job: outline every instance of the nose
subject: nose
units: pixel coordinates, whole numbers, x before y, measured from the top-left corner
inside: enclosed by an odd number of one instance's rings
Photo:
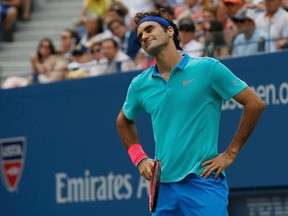
[[[143,32],[141,39],[142,42],[146,42],[148,38],[148,34],[144,33]]]

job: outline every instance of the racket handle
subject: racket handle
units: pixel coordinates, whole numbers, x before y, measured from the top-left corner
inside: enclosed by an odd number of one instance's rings
[[[144,151],[141,145],[139,144],[134,144],[130,146],[128,150],[128,153],[134,165],[137,167],[138,165],[143,159],[148,158],[147,154]]]

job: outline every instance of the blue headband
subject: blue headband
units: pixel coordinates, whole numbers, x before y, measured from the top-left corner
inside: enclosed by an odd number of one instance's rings
[[[138,23],[136,27],[136,30],[139,26],[139,25],[143,23],[143,22],[150,21],[156,22],[163,25],[167,28],[170,26],[172,27],[171,23],[161,17],[155,16],[146,16],[142,18]],[[175,47],[178,49],[179,50],[183,50],[179,45]]]
[[[172,26],[168,21],[160,17],[156,16],[146,16],[142,18],[138,23],[136,27],[136,28],[140,27],[138,26],[144,22],[149,21],[151,21],[156,22],[165,26],[166,27]]]

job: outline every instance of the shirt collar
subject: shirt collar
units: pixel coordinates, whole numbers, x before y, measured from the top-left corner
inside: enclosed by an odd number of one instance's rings
[[[282,10],[281,5],[276,12],[271,16],[271,21],[273,18],[274,20],[277,15],[278,17],[281,12],[281,8]],[[267,11],[266,10],[265,17],[268,17]]]
[[[176,66],[176,68],[180,69],[178,70],[183,70],[185,66],[190,58],[188,54],[184,53],[186,54],[183,54],[183,58],[181,60]],[[150,75],[155,76],[159,76],[159,72],[157,70],[157,64],[153,65],[152,70],[152,74]]]

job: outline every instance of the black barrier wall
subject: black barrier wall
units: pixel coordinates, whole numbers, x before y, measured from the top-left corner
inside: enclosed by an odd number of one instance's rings
[[[0,127],[1,169],[2,184],[0,184],[1,216],[61,215],[104,215],[135,215],[140,216],[149,215],[148,206],[148,191],[149,183],[140,177],[124,149],[116,132],[115,120],[125,98],[127,88],[132,78],[139,72],[135,72],[75,80],[0,91]],[[288,119],[288,52],[245,58],[222,60],[235,74],[247,82],[266,103],[266,109],[254,133],[235,161],[227,171],[227,176],[231,191],[229,210],[232,216],[245,215],[283,215],[288,213],[288,195],[284,190],[288,185],[288,172],[286,171]],[[219,144],[220,151],[224,150],[236,131],[242,110],[234,101],[224,101],[221,122]],[[141,142],[148,153],[153,158],[153,136],[149,117],[144,112],[137,121]]]

